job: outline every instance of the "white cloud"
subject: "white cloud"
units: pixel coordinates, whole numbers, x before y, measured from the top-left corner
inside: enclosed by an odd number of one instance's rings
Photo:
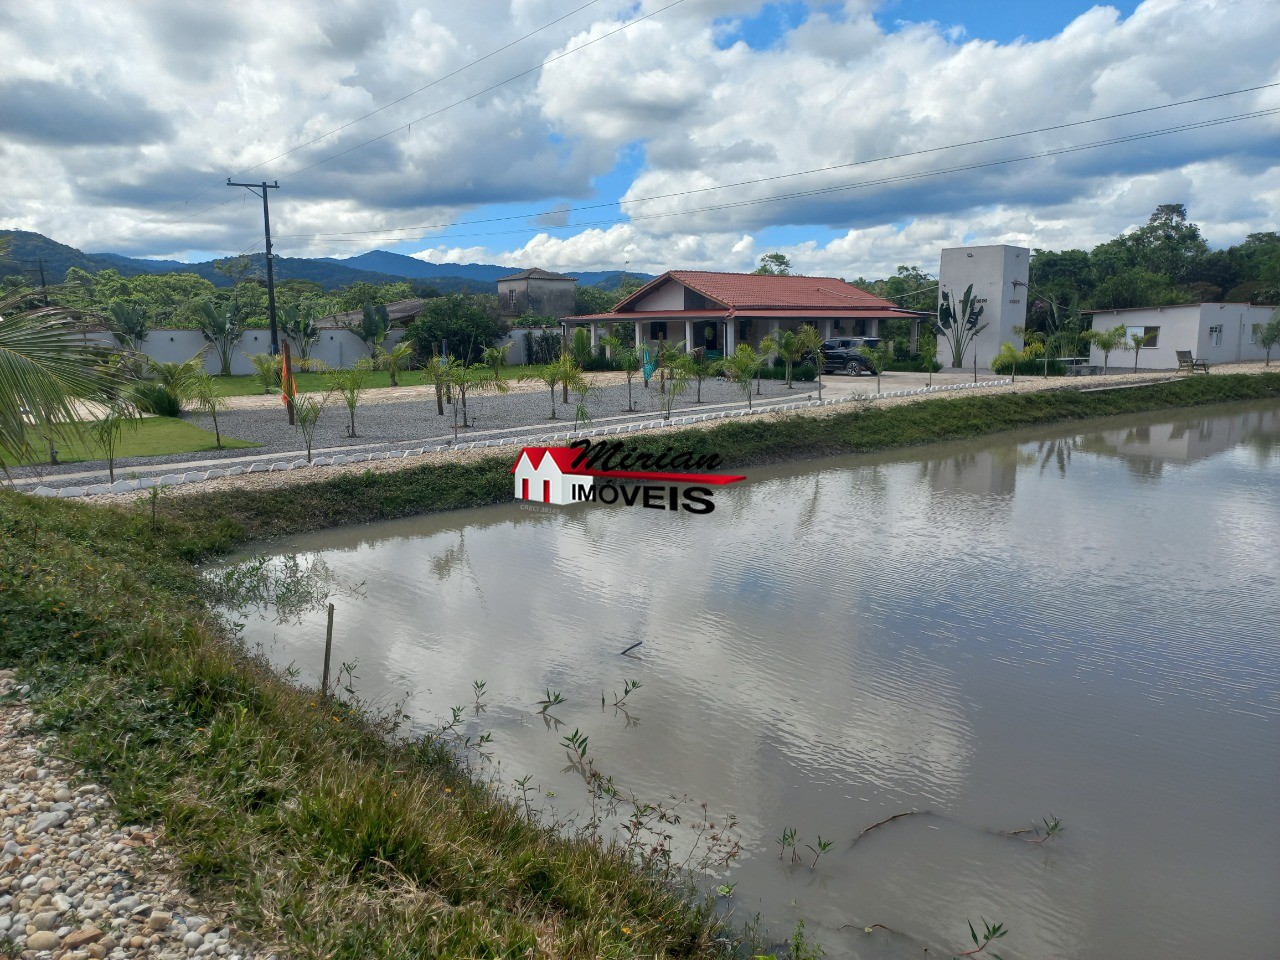
[[[781,246],[804,272],[875,276],[906,262],[936,267],[938,247],[969,239],[1054,248],[1092,245],[1140,222],[1160,202],[1184,202],[1214,244],[1236,242],[1248,231],[1276,229],[1275,117],[1050,158],[897,183],[788,196],[992,160],[1280,104],[1280,88],[1020,139],[794,177],[786,175],[1150,106],[1280,80],[1279,9],[1267,0],[1147,0],[1126,20],[1108,6],[1087,10],[1047,40],[998,43],[955,30],[953,23],[903,24],[887,33],[864,2],[821,8],[762,50],[737,39],[742,21],[761,12],[761,0],[690,0],[489,93],[300,174],[297,169],[430,113],[612,30],[637,13],[634,2],[612,0],[589,9],[308,149],[254,169],[248,176],[284,179],[271,211],[282,254],[348,256],[367,247],[320,235],[366,229],[372,247],[440,225],[526,210],[523,220],[476,230],[477,247],[460,235],[419,255],[571,269],[749,268],[772,243],[760,234],[773,226],[835,238]],[[260,226],[247,200],[230,197],[221,181],[429,83],[564,13],[552,0],[493,0],[454,6],[300,0],[276,5],[268,31],[249,7],[188,2],[84,4],[50,0],[0,13],[0,91],[14,91],[0,149],[7,175],[0,225],[32,229],[85,248],[167,257],[197,250],[235,252],[255,244]],[[626,196],[628,223],[606,209],[569,217],[598,222],[571,234],[537,213],[614,199]],[[637,144],[644,163],[621,186],[613,165]],[[760,178],[780,178],[708,193],[691,190]],[[640,13],[661,9],[666,0],[641,0]],[[46,94],[47,123],[30,103]]]

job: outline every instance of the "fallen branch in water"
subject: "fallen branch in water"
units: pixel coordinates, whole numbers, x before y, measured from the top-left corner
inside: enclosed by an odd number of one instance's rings
[[[855,844],[870,832],[875,829],[898,819],[914,815],[929,815],[932,811],[926,810],[911,810],[894,814],[874,823],[863,830],[851,841],[850,846]]]
[[[1040,828],[1035,826],[1009,831],[990,830],[989,832],[1001,836],[1018,839],[1034,845],[1041,845],[1054,836],[1064,831],[1065,827],[1061,823],[1060,818],[1051,816],[1050,818],[1041,818],[1045,828],[1042,835]],[[1023,835],[1032,833],[1036,834],[1036,839],[1031,839]]]

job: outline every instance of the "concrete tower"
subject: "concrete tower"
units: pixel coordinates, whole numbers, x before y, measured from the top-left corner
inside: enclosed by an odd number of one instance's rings
[[[986,328],[965,351],[963,366],[970,367],[976,350],[978,366],[988,368],[1004,342],[1011,342],[1020,349],[1022,341],[1013,331],[1013,326],[1022,326],[1026,323],[1030,249],[1005,245],[993,245],[943,249],[941,255],[938,305],[941,306],[941,291],[947,291],[954,305],[960,300],[969,284],[973,284],[973,296],[985,307],[979,325],[986,324]],[[952,359],[948,345],[940,338],[938,360],[946,369],[951,366]]]

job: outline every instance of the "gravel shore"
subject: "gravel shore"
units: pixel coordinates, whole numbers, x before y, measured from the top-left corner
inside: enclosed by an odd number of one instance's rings
[[[122,960],[145,957],[163,960],[209,957],[231,960],[275,960],[275,954],[255,952],[234,931],[191,900],[179,884],[173,859],[163,850],[163,837],[151,826],[119,824],[110,795],[67,763],[51,755],[11,670],[0,670],[0,957],[28,960]]]

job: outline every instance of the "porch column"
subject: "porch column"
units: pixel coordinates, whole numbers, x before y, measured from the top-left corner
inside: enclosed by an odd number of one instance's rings
[[[780,320],[777,318],[770,318],[769,323],[769,335],[776,338],[779,332],[780,326]]]
[[[685,351],[688,352],[693,349],[693,343],[694,333],[693,320],[687,318],[684,322],[685,332]]]
[[[830,318],[828,318],[823,321],[822,328],[822,336],[824,340],[833,339],[833,325],[834,321]]]
[[[593,355],[597,349],[598,337],[598,326],[596,321],[591,321],[589,325],[590,340],[590,344]]]
[[[634,322],[635,338],[635,347],[637,351],[641,350],[643,345],[642,324],[644,322],[637,318]]]
[[[912,321],[911,330],[911,342],[910,351],[913,356],[919,353],[919,342],[921,322],[918,318]]]
[[[725,321],[725,333],[723,351],[726,357],[732,355],[736,349],[736,330],[737,320],[736,319],[729,319]]]
[[[878,317],[871,320],[872,331],[868,336],[876,337],[880,337],[880,320]]]
[[[615,330],[615,325],[612,321],[605,323],[606,338],[611,340],[614,336]],[[612,348],[606,345],[605,352],[606,357],[612,360]]]

